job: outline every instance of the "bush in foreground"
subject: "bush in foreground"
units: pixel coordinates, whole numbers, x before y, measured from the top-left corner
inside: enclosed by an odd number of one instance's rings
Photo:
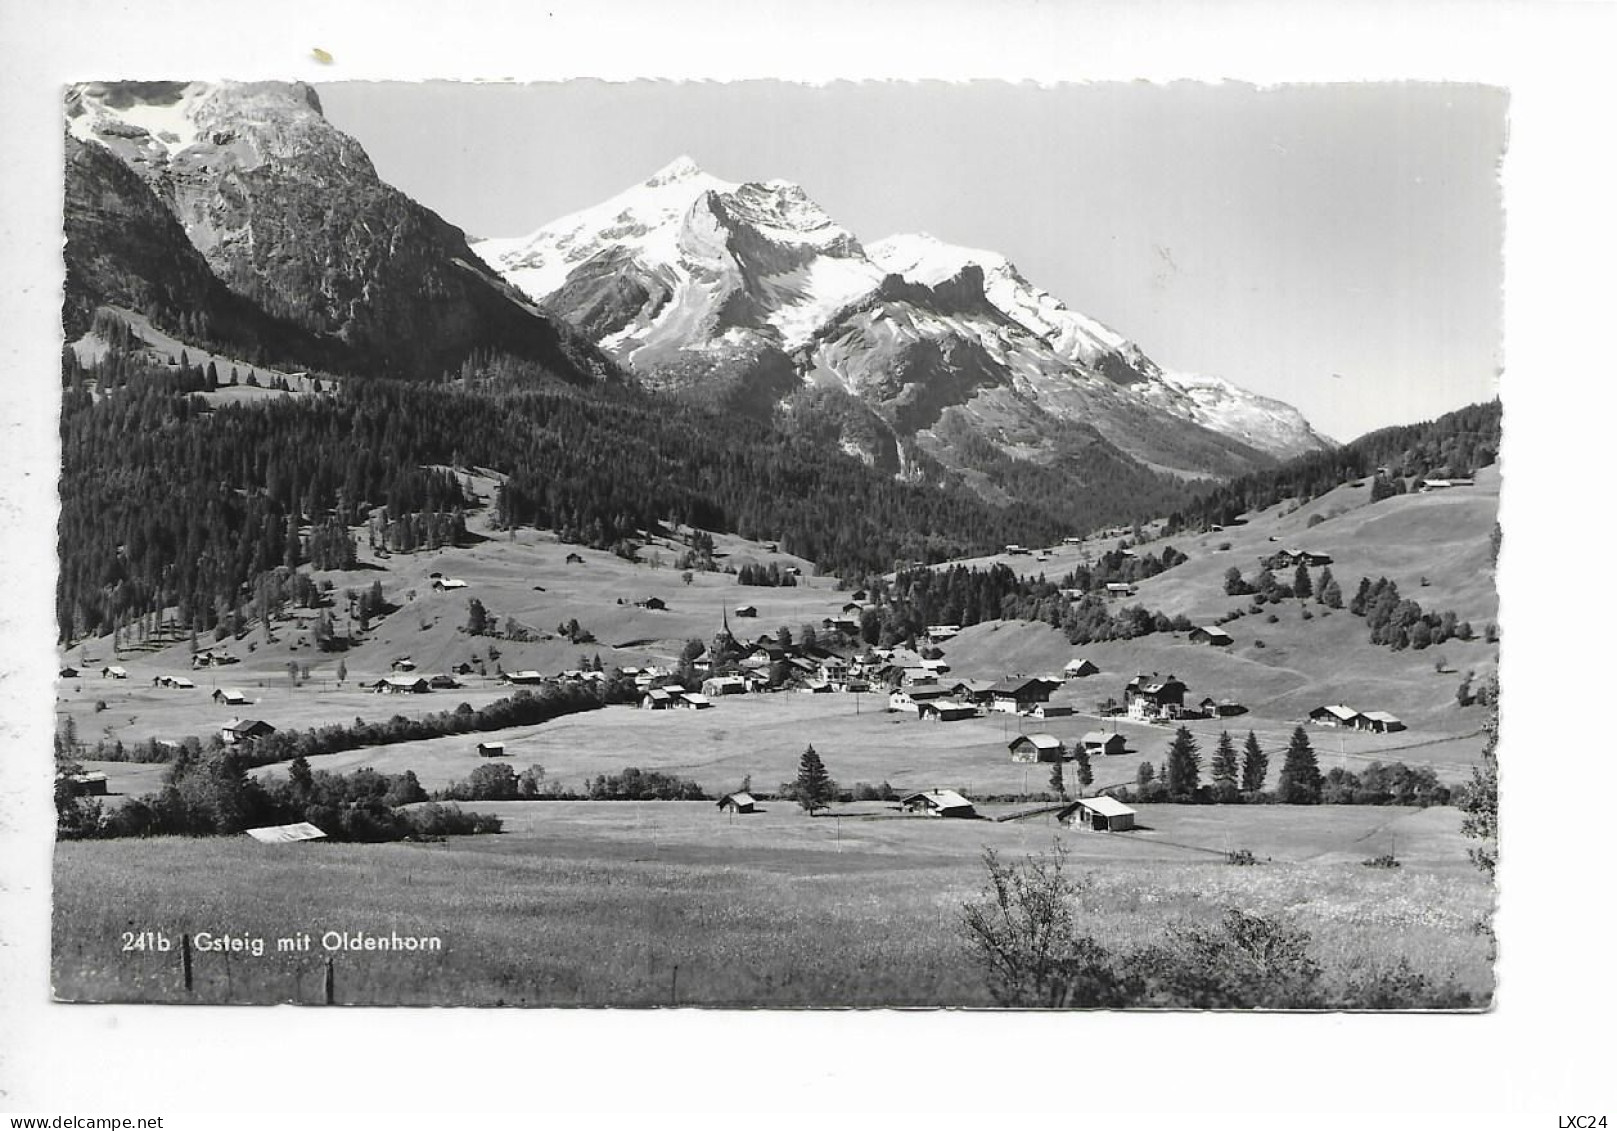
[[[1008,865],[991,850],[984,853],[988,879],[981,897],[962,906],[961,931],[970,957],[982,971],[995,1003],[1008,1007],[1251,1009],[1466,1009],[1478,1004],[1452,977],[1439,983],[1400,960],[1397,966],[1326,971],[1313,956],[1311,935],[1280,920],[1228,907],[1216,925],[1175,924],[1153,943],[1131,950],[1111,950],[1077,929],[1077,905],[1089,883],[1064,871],[1068,850],[1058,842],[1051,856]]]

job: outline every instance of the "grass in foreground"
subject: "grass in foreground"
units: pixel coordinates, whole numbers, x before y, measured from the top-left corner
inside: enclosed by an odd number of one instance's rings
[[[1355,825],[1333,830],[1334,811],[1314,809],[1316,853],[1256,867],[1228,867],[1219,853],[1150,845],[1147,839],[1053,830],[1048,824],[907,820],[843,821],[839,840],[832,822],[779,811],[754,824],[720,822],[705,803],[530,804],[531,824],[513,833],[433,844],[265,846],[243,839],[83,842],[58,845],[53,951],[56,994],[77,1001],[320,1002],[325,959],[318,937],[327,930],[442,938],[442,951],[336,953],[335,1000],[348,1004],[823,1006],[988,1006],[994,1004],[957,931],[962,905],[983,888],[982,847],[992,844],[1007,858],[1049,851],[1054,835],[1075,847],[1070,869],[1092,881],[1078,911],[1083,931],[1117,948],[1150,943],[1174,922],[1215,923],[1228,907],[1278,918],[1311,934],[1314,957],[1336,978],[1404,959],[1436,982],[1452,977],[1481,1001],[1492,992],[1491,941],[1473,928],[1491,909],[1491,888],[1467,864],[1454,831],[1427,813],[1406,814],[1398,850],[1405,868],[1367,869],[1358,862],[1382,848]],[[198,953],[191,995],[182,988],[178,951],[122,951],[123,932],[157,931],[177,944],[181,931],[264,938],[265,955]],[[1279,812],[1271,842],[1301,848],[1305,834],[1295,813]],[[279,953],[277,938],[312,933],[310,951]],[[1147,821],[1180,837],[1196,834],[1159,810]],[[1248,841],[1263,854],[1262,812],[1248,818]]]

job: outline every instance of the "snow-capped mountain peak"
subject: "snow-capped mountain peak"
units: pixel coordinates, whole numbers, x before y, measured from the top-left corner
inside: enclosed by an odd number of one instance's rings
[[[1084,423],[1154,466],[1189,474],[1227,474],[1252,465],[1259,452],[1321,445],[1299,416],[1283,419],[1233,387],[1174,385],[1136,344],[1033,283],[1002,253],[948,243],[927,233],[894,235],[868,246],[824,211],[797,183],[778,179],[734,184],[717,180],[683,155],[604,203],[559,219],[520,239],[479,242],[474,250],[544,308],[565,318],[653,385],[687,387],[719,373],[765,372],[774,398],[787,396],[796,383],[839,388],[883,402],[905,429],[951,410],[995,423],[999,435],[1039,435],[1049,419]]]
[[[689,155],[680,155],[656,172],[644,182],[647,186],[656,187],[672,183],[707,176],[704,172]]]

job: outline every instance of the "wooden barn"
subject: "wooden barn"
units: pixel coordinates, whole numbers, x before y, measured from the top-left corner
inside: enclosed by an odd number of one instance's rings
[[[1100,668],[1087,658],[1080,657],[1069,661],[1063,669],[1063,675],[1067,678],[1082,678],[1098,673]]]
[[[1077,799],[1057,813],[1057,820],[1062,823],[1100,831],[1127,831],[1133,829],[1136,811],[1113,797],[1103,796]]]
[[[735,813],[754,813],[756,809],[755,799],[747,792],[738,791],[738,792],[728,794],[719,800],[717,807],[722,811],[729,810]]]
[[[1222,628],[1215,626],[1199,626],[1192,629],[1188,637],[1189,641],[1193,643],[1202,643],[1214,646],[1228,646],[1233,644],[1233,637]]]
[[[1064,743],[1058,737],[1045,733],[1018,736],[1008,744],[1012,761],[1029,763],[1038,762],[1059,762],[1065,758],[1067,751]]]
[[[900,800],[900,806],[905,812],[920,813],[934,817],[965,818],[975,818],[977,814],[972,804],[956,791],[945,789],[933,789],[909,795]]]
[[[1046,702],[1059,684],[1055,681],[1032,677],[1009,677],[990,686],[991,709],[1011,713],[1025,713],[1038,703]]]
[[[429,681],[423,677],[404,675],[391,675],[375,681],[371,686],[372,692],[386,694],[425,694],[431,690]]]
[[[1046,719],[1072,716],[1075,712],[1073,707],[1067,704],[1041,703],[1033,706],[1028,713],[1029,717],[1040,719]]]
[[[1355,724],[1360,729],[1382,733],[1387,733],[1404,730],[1405,726],[1398,718],[1385,711],[1370,711],[1361,714]]]
[[[946,722],[962,720],[977,717],[976,707],[948,699],[940,698],[933,700],[922,702],[917,705],[917,714],[921,720]]]
[[[1113,732],[1093,731],[1085,734],[1080,741],[1086,753],[1099,756],[1112,755],[1120,755],[1126,752],[1127,742],[1123,735]]]
[[[221,728],[220,734],[225,744],[233,744],[266,736],[275,733],[276,727],[261,720],[232,719]]]
[[[756,606],[748,604],[735,607],[734,614],[739,618],[756,618],[758,614]]]
[[[504,742],[494,741],[477,743],[477,753],[479,757],[503,757],[507,754]]]
[[[717,696],[746,693],[748,689],[746,681],[739,675],[725,675],[707,678],[702,684],[702,693],[709,696]]]
[[[1311,711],[1308,717],[1310,721],[1322,726],[1355,726],[1360,716],[1358,711],[1346,705],[1334,704],[1321,706]]]
[[[107,777],[105,773],[96,771],[75,774],[68,777],[69,788],[74,796],[104,796],[108,794]]]

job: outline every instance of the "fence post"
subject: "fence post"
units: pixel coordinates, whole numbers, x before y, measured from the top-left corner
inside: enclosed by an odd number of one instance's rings
[[[181,957],[183,984],[184,990],[188,993],[193,992],[193,973],[191,937],[189,933],[182,933],[181,944]]]
[[[324,976],[323,981],[324,1004],[333,1006],[335,983],[333,958],[328,955],[325,960]]]

